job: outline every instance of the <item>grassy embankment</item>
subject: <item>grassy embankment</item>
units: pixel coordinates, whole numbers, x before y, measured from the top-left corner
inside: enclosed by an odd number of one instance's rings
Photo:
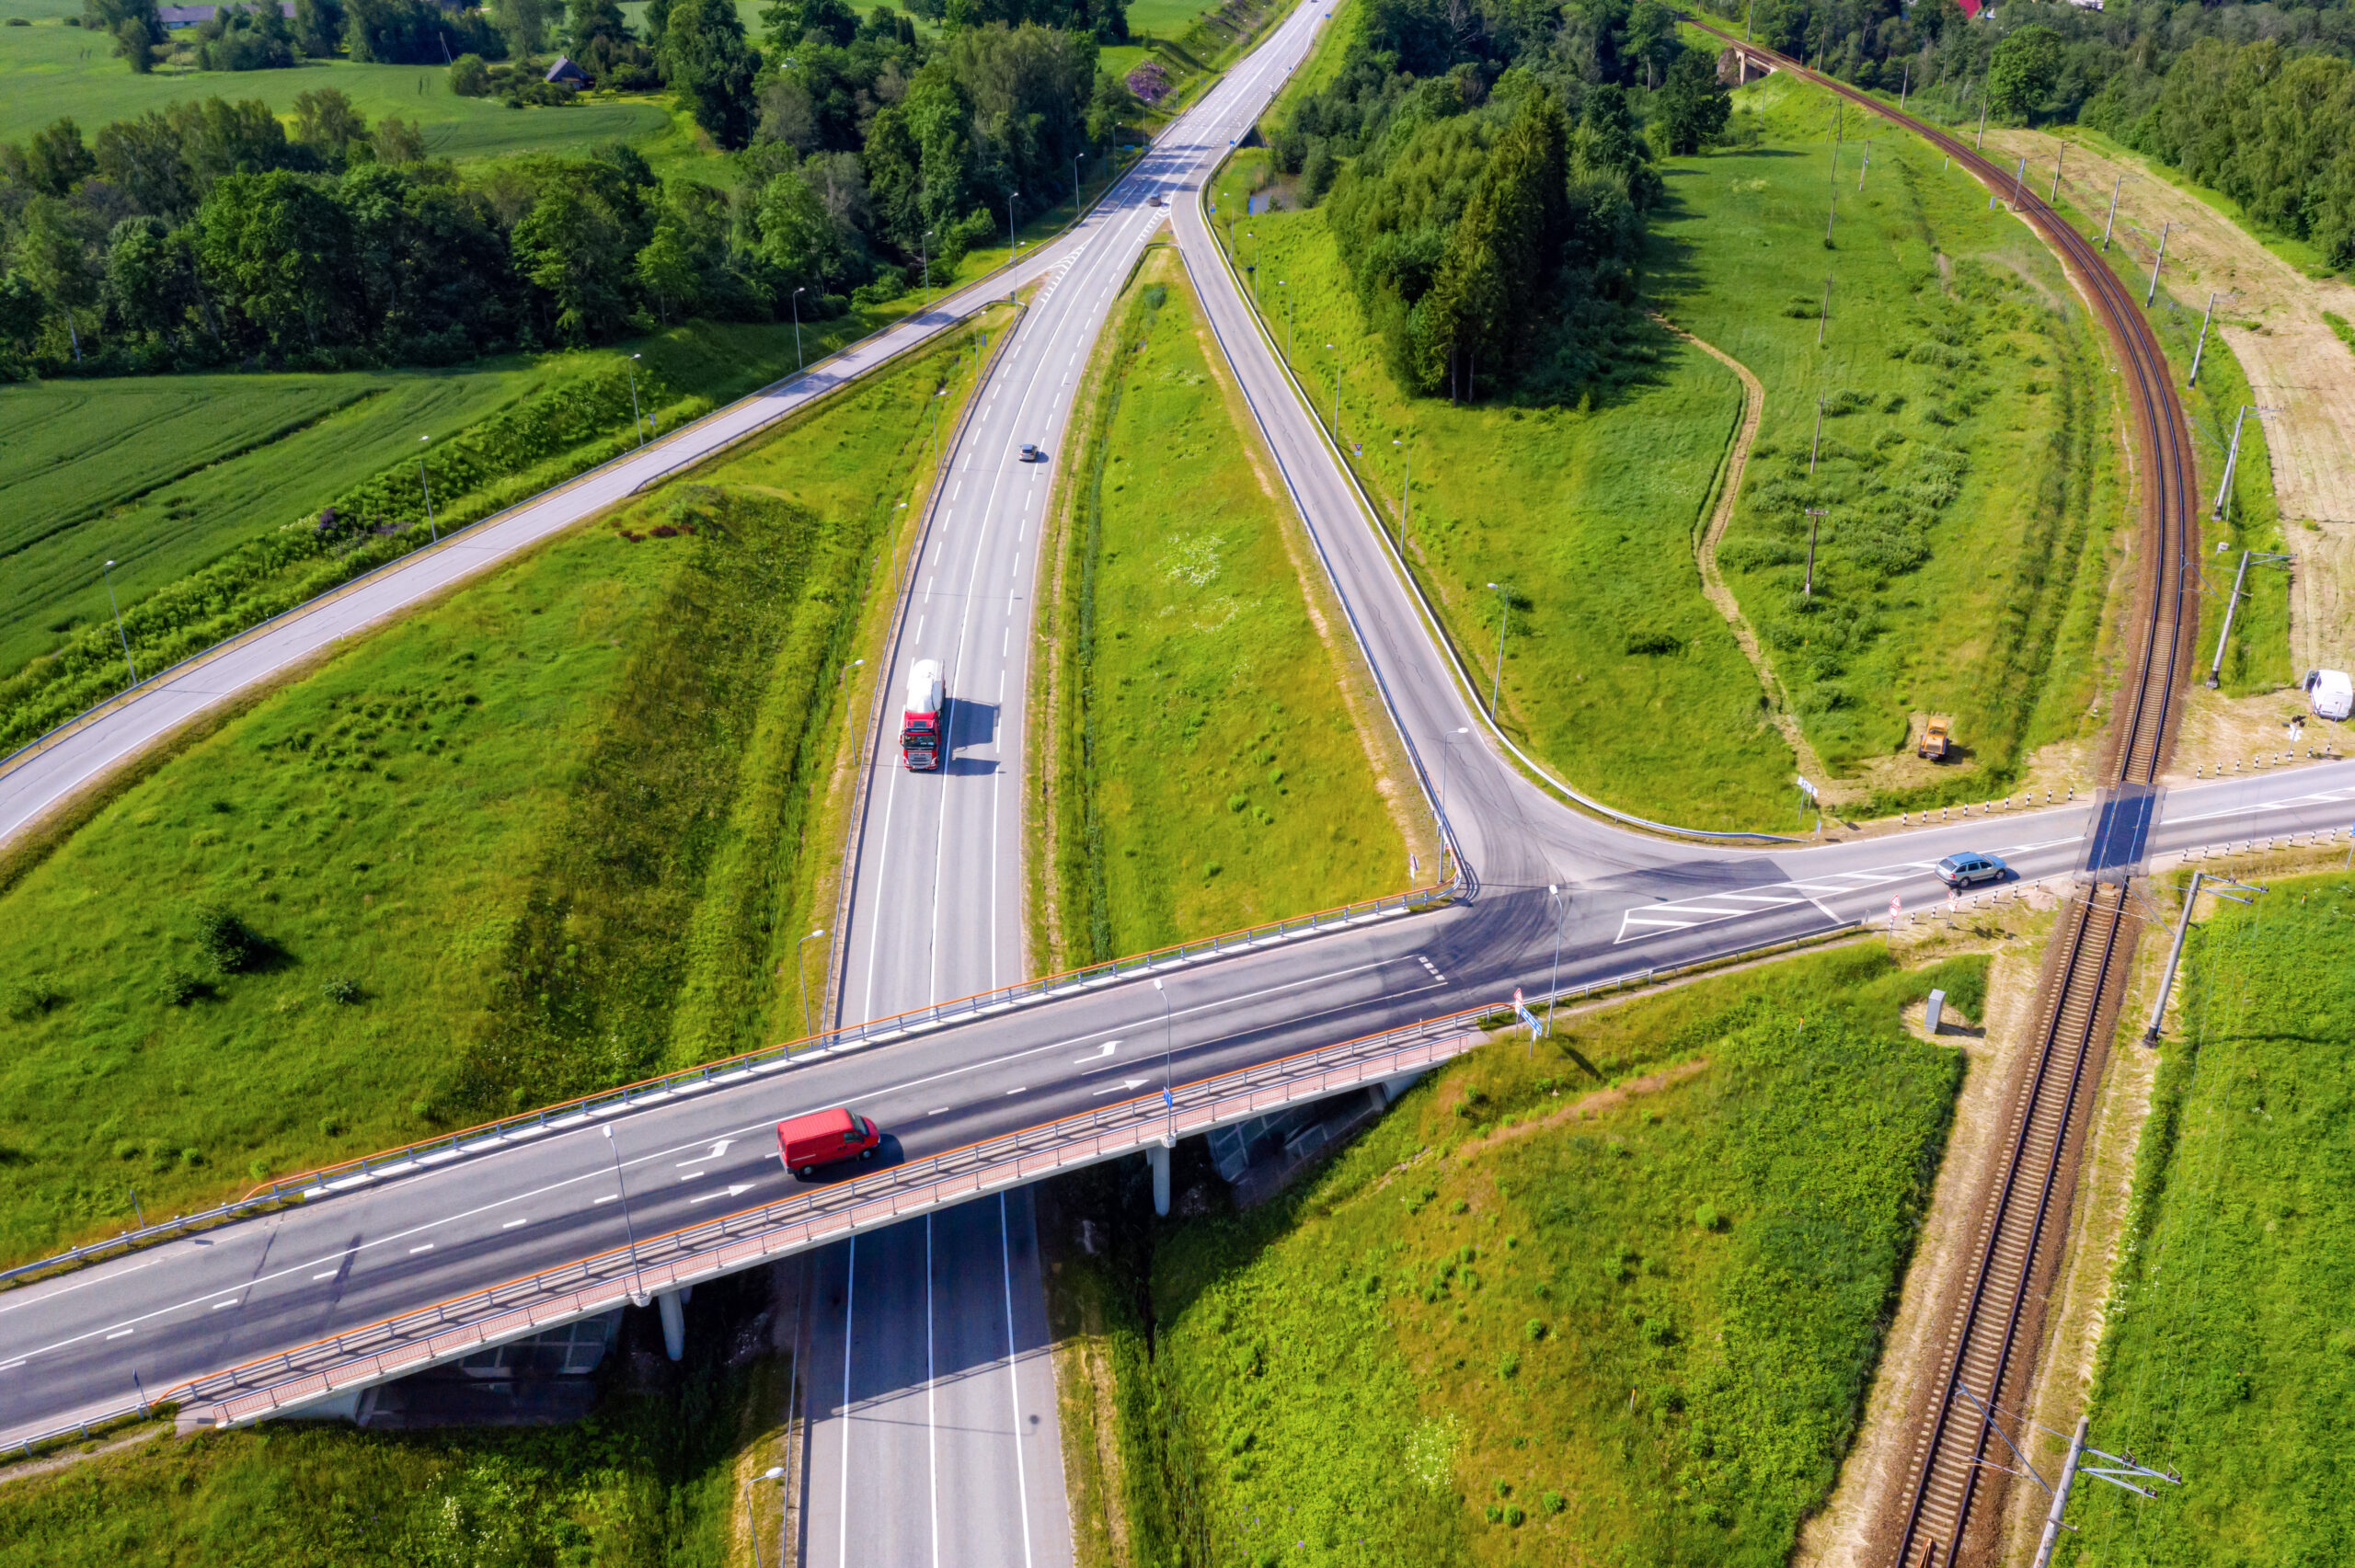
[[[0,1199],[0,1253],[19,1258],[122,1221],[134,1186],[149,1217],[194,1207],[281,1173],[801,1032],[790,940],[823,905],[839,833],[825,826],[860,692],[841,688],[851,644],[876,632],[909,495],[928,475],[935,387],[945,425],[970,389],[974,359],[964,336],[843,394],[784,429],[342,652],[305,681],[264,697],[116,795],[1,893],[0,1142],[11,1176]],[[104,1085],[104,1116],[56,1116]]]
[[[455,1429],[412,1435],[368,1434],[339,1426],[281,1425],[151,1442],[0,1487],[0,1568],[54,1568],[66,1563],[155,1568],[188,1563],[270,1563],[275,1568],[457,1568],[557,1563],[750,1565],[742,1496],[754,1467],[775,1461],[788,1368],[782,1356],[742,1356],[741,1325],[762,1308],[766,1270],[703,1286],[690,1304],[686,1361],[675,1368],[661,1357],[651,1314],[633,1314],[634,1367],[616,1352],[600,1372],[604,1392],[595,1417],[567,1427]],[[776,1562],[774,1488],[753,1489],[764,1505],[763,1562]]]
[[[2184,1474],[2188,1483],[2150,1502],[2081,1485],[2059,1562],[2132,1565],[2347,1562],[2355,1552],[2355,1524],[2331,1499],[2344,1497],[2345,1412],[2355,1396],[2355,1330],[2348,1317],[2355,1265],[2348,1248],[2355,1165],[2345,1131],[2355,1076],[2345,1045],[2355,1034],[2355,882],[2329,876],[2279,882],[2251,908],[2225,905],[2197,929],[2186,964],[2179,1027],[2165,1046],[2136,1176],[2134,1223],[2126,1241],[2089,1412],[2092,1443]]]
[[[1903,973],[1879,946],[1858,944],[1579,1016],[1531,1059],[1510,1039],[1442,1070],[1320,1173],[1254,1212],[1158,1222],[1116,1173],[1078,1177],[1061,1198],[1110,1238],[1099,1259],[1065,1258],[1056,1308],[1118,1378],[1110,1449],[1135,1564],[1781,1562],[1849,1442],[1942,1145],[1961,1059],[1901,1031],[1900,1006],[1941,985],[1967,1010],[1979,1006],[1983,958]]]
[[[1149,252],[1090,368],[1085,428],[1055,548],[1054,591],[1041,605],[1041,681],[1053,695],[1051,783],[1032,768],[1052,807],[1050,939],[1040,943],[1054,967],[1092,962],[1407,887],[1407,844],[1397,815],[1412,794],[1396,744],[1329,587],[1221,361],[1174,250]],[[1429,870],[1436,847],[1425,830],[1417,848]]]
[[[1842,780],[1838,795],[1889,808],[2000,790],[2038,744],[2078,732],[2093,693],[2107,520],[2117,510],[2106,438],[2108,391],[2089,330],[2047,252],[1919,146],[1879,137],[1861,197],[1855,140],[1843,153],[1836,250],[1822,245],[1831,181],[1830,97],[1777,78],[1737,94],[1762,141],[1666,164],[1670,200],[1656,215],[1645,303],[1748,365],[1766,387],[1763,425],[1720,559],[1812,746]],[[1693,555],[1740,406],[1734,377],[1692,348],[1656,332],[1626,345],[1619,366],[1576,407],[1405,400],[1361,347],[1362,328],[1319,212],[1242,215],[1243,198],[1266,179],[1258,153],[1235,159],[1217,192],[1240,262],[1258,265],[1263,311],[1326,418],[1340,345],[1342,431],[1357,469],[1395,519],[1412,429],[1414,564],[1470,664],[1495,658],[1500,581],[1515,589],[1504,681],[1507,729],[1576,783],[1615,803],[1703,827],[1791,827],[1790,752],[1765,719],[1758,680],[1700,589]],[[1901,750],[1914,711],[1950,711],[1977,766],[1929,774],[1874,766]],[[1810,600],[1803,585],[1808,506],[1828,507]],[[1823,447],[1808,475],[1818,397],[1827,400]],[[1819,319],[1825,276],[1834,278],[1831,322]]]

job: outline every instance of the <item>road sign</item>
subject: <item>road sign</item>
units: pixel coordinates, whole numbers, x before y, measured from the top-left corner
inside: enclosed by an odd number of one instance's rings
[[[1889,909],[1890,926],[1893,933],[1897,926],[1901,906],[1900,897],[1892,896],[1890,901]]]
[[[1532,1041],[1542,1036],[1543,1029],[1540,1023],[1524,1004],[1522,989],[1516,988],[1512,999],[1512,1007],[1520,1021],[1529,1026]]]
[[[1818,787],[1802,775],[1794,774],[1795,781],[1799,790],[1811,800],[1817,799],[1819,795]]]

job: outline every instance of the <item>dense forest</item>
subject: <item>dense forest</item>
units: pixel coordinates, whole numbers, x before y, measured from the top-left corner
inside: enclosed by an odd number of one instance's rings
[[[568,15],[535,19],[601,70],[655,70],[735,166],[733,188],[654,176],[639,155],[618,143],[580,157],[523,156],[463,169],[428,157],[421,132],[395,117],[369,125],[339,90],[304,92],[288,124],[262,104],[208,98],[85,132],[69,119],[0,151],[0,375],[180,371],[229,364],[301,368],[451,363],[492,351],[598,341],[692,314],[728,319],[821,318],[939,280],[973,246],[1072,190],[1075,157],[1107,158],[1143,109],[1124,82],[1097,71],[1099,37],[1125,30],[1118,0],[965,6],[933,38],[887,3],[860,18],[837,0],[789,0],[769,8],[766,48],[747,38],[729,0],[654,0],[636,32],[611,0],[575,0]],[[396,15],[407,0],[298,0],[294,27],[339,8],[353,53],[363,17]],[[488,76],[483,54],[469,52],[450,64],[454,86]],[[457,13],[474,44],[499,29],[479,13]]]
[[[1710,52],[1682,45],[1670,10],[1654,0],[1582,0],[1470,12],[1448,0],[1367,0],[1362,25],[1333,80],[1304,98],[1270,138],[1276,162],[1306,201],[1327,200],[1338,250],[1392,374],[1402,386],[1461,400],[1508,394],[1542,397],[1573,394],[1625,349],[1647,213],[1662,191],[1655,155],[1694,151],[1727,127],[1730,103]]]
[[[1968,20],[1954,0],[1921,0],[1908,10],[1896,0],[1710,0],[1713,10],[1752,28],[1756,39],[1864,86],[1914,93],[1934,89],[1959,110],[2014,122],[2077,122],[2108,134],[2229,195],[2268,228],[2312,243],[2336,269],[2355,267],[2355,11],[2345,0],[2309,4],[2207,5],[2154,0],[2110,0],[2101,10],[2039,0],[2014,0]]]

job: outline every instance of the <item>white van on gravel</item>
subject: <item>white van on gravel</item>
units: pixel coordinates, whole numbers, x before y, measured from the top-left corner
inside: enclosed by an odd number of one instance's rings
[[[2308,672],[2303,684],[2316,717],[2343,721],[2355,712],[2355,681],[2346,670],[2316,670]]]

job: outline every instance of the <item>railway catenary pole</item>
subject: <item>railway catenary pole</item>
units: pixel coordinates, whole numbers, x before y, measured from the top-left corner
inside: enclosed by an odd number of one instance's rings
[[[2212,317],[2214,304],[2220,293],[2212,290],[2209,294],[2195,349],[2195,355],[2187,380],[2187,387],[2195,385],[2204,353],[2204,347]]]
[[[2261,415],[2280,412],[2276,408],[2244,405],[2236,417],[2227,461],[2211,513],[2212,521],[2223,521],[2229,504],[2245,421],[2247,414],[2253,411]]]
[[[2136,1462],[2130,1452],[2114,1456],[2086,1445],[2087,1417],[2081,1416],[2075,1427],[2059,1482],[2051,1490],[2053,1495],[2032,1568],[2048,1568],[2062,1523],[2062,1516],[2075,1480],[2082,1474],[2102,1480],[2147,1499],[2155,1499],[2156,1492],[2134,1483],[2135,1478],[2182,1484],[2181,1475],[2171,1471],[2162,1471]],[[2107,1461],[2102,1464],[2085,1464],[2087,1459]]]
[[[118,600],[111,585],[110,571],[116,561],[109,559],[104,562],[102,569],[127,666],[133,685],[138,684],[136,667],[129,647]]]
[[[2163,263],[2165,246],[2172,226],[2171,223],[2163,223],[2162,232],[2154,258],[2147,292],[2143,305],[2147,310],[2155,298],[2155,290]]]
[[[2103,234],[2101,247],[2105,253],[2109,249],[2117,213],[2120,192],[2122,189],[2123,173],[2120,173],[2114,181],[2113,195]]]
[[[2195,870],[2186,893],[2182,911],[2154,1001],[2154,1008],[2142,1037],[2145,1046],[2154,1046],[2160,1041],[2162,1025],[2186,943],[2194,908],[2204,881],[2233,892],[2218,891],[2214,896],[2245,905],[2251,903],[2253,898],[2235,896],[2240,893],[2261,894],[2268,889]]]

